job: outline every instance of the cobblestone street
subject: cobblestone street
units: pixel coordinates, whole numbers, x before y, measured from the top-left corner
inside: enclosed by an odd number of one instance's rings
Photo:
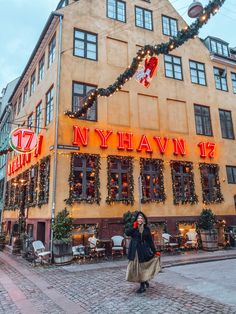
[[[236,301],[234,297],[236,272],[234,267],[235,259],[223,261],[166,268],[152,281],[149,289],[142,295],[135,294],[138,285],[125,282],[125,263],[120,263],[121,267],[110,267],[108,262],[108,268],[94,265],[86,270],[76,265],[62,267],[48,266],[39,266],[35,267],[19,257],[12,257],[6,254],[0,253],[0,313],[88,313],[169,313],[236,313]],[[223,283],[219,290],[219,282]]]

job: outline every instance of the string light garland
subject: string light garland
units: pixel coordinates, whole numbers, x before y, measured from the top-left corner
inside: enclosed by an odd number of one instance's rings
[[[8,153],[13,151],[13,149],[9,147],[9,148],[4,149],[0,151],[0,156],[2,156],[8,154]]]
[[[130,80],[135,74],[140,65],[145,58],[155,55],[163,54],[167,54],[171,51],[181,46],[190,39],[195,38],[198,34],[200,29],[203,25],[207,23],[211,16],[215,15],[226,0],[213,0],[208,3],[204,8],[201,15],[191,25],[186,27],[177,33],[176,37],[171,37],[168,42],[154,45],[146,45],[137,52],[137,56],[133,58],[131,65],[121,74],[117,78],[115,82],[106,88],[97,88],[90,91],[86,96],[83,101],[83,105],[77,112],[69,111],[65,111],[65,115],[69,116],[71,118],[77,118],[81,117],[85,115],[88,109],[92,107],[95,100],[98,96],[108,97],[117,92],[121,90],[124,84]]]
[[[50,156],[47,156],[40,160],[39,169],[39,184],[38,203],[37,202],[39,208],[40,207],[44,204],[47,204],[49,200],[49,187],[50,169]]]

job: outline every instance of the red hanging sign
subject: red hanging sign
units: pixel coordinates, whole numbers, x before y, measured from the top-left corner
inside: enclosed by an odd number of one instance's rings
[[[35,133],[30,129],[24,128],[17,128],[11,132],[9,143],[13,150],[19,153],[29,153],[33,151],[36,147],[37,143],[37,137]]]
[[[154,75],[158,66],[158,58],[153,56],[149,59],[147,58],[146,57],[144,66],[139,70],[136,72],[135,77],[137,81],[141,83],[144,87],[148,88],[150,85],[152,78]]]

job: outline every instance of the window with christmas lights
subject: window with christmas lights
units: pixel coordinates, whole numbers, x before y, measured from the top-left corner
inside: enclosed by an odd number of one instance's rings
[[[72,94],[73,92],[73,98],[72,111],[75,112],[76,112],[83,107],[84,103],[84,99],[88,92],[96,88],[96,86],[82,83],[73,82],[73,89]],[[88,109],[85,115],[79,118],[80,119],[94,121],[98,120],[97,119],[97,101],[95,100],[91,108]]]
[[[203,135],[211,136],[213,135],[212,130],[211,120],[210,113],[210,108],[206,106],[200,105],[194,105],[195,120],[196,130],[196,134]]]
[[[100,159],[99,155],[81,154],[73,153],[71,161],[71,174],[69,179],[70,187],[70,195],[67,201],[68,204],[72,204],[74,202],[100,203],[100,194],[99,190],[100,186],[99,177],[100,163]]]
[[[108,189],[108,195],[106,200],[108,204],[115,202],[122,202],[125,204],[133,204],[134,200],[133,195],[134,184],[133,183],[133,161],[132,157],[114,156],[108,156],[107,163],[108,161],[108,181],[107,185]]]
[[[41,102],[37,105],[36,110],[36,114],[35,129],[35,133],[38,134],[40,133],[42,125],[42,102]]]
[[[162,15],[162,30],[164,35],[171,36],[176,36],[178,31],[177,20],[173,18],[166,16]]]
[[[219,176],[219,166],[215,164],[211,164],[203,163],[204,164],[200,164],[200,169],[201,179],[202,189],[203,201],[205,204],[214,203],[219,203],[223,201],[224,200],[221,191]]]
[[[97,60],[97,34],[92,33],[78,29],[74,29],[74,56],[85,58],[93,60]]]
[[[38,174],[38,165],[34,165],[36,166],[33,166],[29,169],[28,174],[26,192],[26,203],[27,207],[34,206],[36,205],[37,201],[37,192]]]
[[[107,17],[123,22],[126,22],[126,4],[124,1],[118,0],[107,0]]]
[[[172,176],[172,184],[174,200],[174,204],[181,204],[188,203],[193,204],[198,202],[198,198],[195,192],[194,176],[193,169],[193,165],[191,162],[179,161],[170,161]]]
[[[221,128],[222,138],[229,139],[234,139],[234,131],[232,119],[231,111],[220,109],[219,108],[220,124]]]
[[[165,191],[164,193],[163,171],[163,161],[158,159],[142,158],[140,160],[141,179],[142,181],[142,203],[151,202],[163,202],[166,198]]]
[[[181,58],[176,56],[170,55],[165,55],[164,58],[165,69],[165,73],[166,77],[173,78],[179,80],[183,80],[182,69],[182,63]]]
[[[206,85],[205,65],[205,64],[198,62],[190,60],[189,62],[190,70],[191,81],[192,83],[202,85]]]
[[[39,184],[38,201],[38,205],[47,204],[49,199],[49,188],[50,164],[50,156],[47,156],[40,161],[39,168]]]
[[[137,27],[140,27],[149,30],[153,30],[153,22],[152,11],[150,10],[145,9],[137,6],[135,6],[135,22]]]
[[[227,74],[225,70],[223,69],[214,67],[214,71],[215,85],[216,89],[224,91],[228,91],[227,78]]]

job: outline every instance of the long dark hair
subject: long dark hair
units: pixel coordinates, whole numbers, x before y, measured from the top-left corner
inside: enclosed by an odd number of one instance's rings
[[[136,221],[139,215],[142,215],[144,219],[144,226],[147,226],[148,222],[146,215],[141,211],[138,211],[135,217],[135,221]]]

